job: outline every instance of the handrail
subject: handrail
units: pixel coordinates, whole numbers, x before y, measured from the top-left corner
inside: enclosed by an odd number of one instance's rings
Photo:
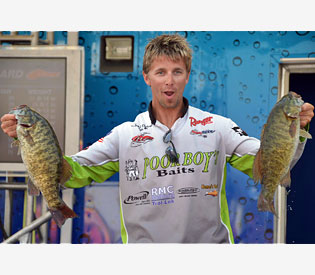
[[[11,244],[17,242],[22,237],[26,234],[31,232],[35,229],[39,227],[43,224],[47,222],[52,218],[52,214],[48,211],[43,215],[35,220],[31,223],[14,234],[4,241],[3,240],[2,244]]]

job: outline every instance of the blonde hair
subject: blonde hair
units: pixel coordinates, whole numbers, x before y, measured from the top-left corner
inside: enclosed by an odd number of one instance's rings
[[[170,35],[166,34],[164,35],[160,35],[153,39],[146,45],[145,50],[143,61],[143,71],[146,75],[148,73],[153,62],[156,57],[162,56],[166,56],[172,60],[175,61],[182,58],[185,64],[187,72],[190,72],[191,68],[192,56],[192,51],[186,39],[178,34]]]

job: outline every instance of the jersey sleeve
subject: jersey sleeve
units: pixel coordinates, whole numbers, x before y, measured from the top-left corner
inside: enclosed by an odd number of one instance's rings
[[[117,127],[104,137],[100,139],[87,148],[81,151],[74,155],[70,156],[64,156],[64,158],[70,165],[72,169],[72,175],[68,181],[65,184],[66,187],[75,188],[79,188],[88,185],[93,181],[100,183],[104,181],[119,171],[119,136]]]
[[[238,125],[233,122],[232,120],[228,119],[226,124],[225,133],[224,137],[226,145],[226,159],[229,164],[233,167],[241,171],[251,177],[252,177],[252,169],[256,153],[258,152],[260,145],[260,141],[253,137],[249,137],[245,131],[241,129]]]
[[[260,140],[253,137],[249,137],[246,133],[231,120],[229,120],[229,126],[226,134],[227,140],[227,162],[233,167],[243,172],[252,178],[253,178],[253,174],[252,170],[254,162],[255,157],[260,147]],[[290,166],[290,170],[291,170],[303,154],[304,149],[306,140],[300,140],[297,149],[293,158]]]

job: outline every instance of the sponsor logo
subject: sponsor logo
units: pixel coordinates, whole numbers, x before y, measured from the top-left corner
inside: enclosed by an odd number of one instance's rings
[[[208,190],[205,194],[205,196],[210,196],[214,197],[218,196],[218,192],[217,190],[218,186],[217,184],[213,184],[207,185],[202,184],[201,187],[201,189],[205,189]]]
[[[61,73],[59,72],[50,72],[42,69],[38,69],[33,71],[32,71],[27,74],[27,78],[31,80],[34,80],[40,78],[55,78],[59,77]]]
[[[239,127],[237,126],[235,127],[233,127],[232,130],[233,130],[241,136],[248,136],[248,134]]]
[[[207,137],[207,134],[210,134],[215,132],[215,130],[207,130],[199,131],[195,129],[193,130],[191,130],[190,134],[193,135],[201,136],[205,138]]]
[[[202,120],[198,120],[193,117],[189,117],[190,121],[190,126],[195,126],[199,124],[202,124],[200,125],[204,126],[208,124],[212,124],[213,123],[212,118],[214,117],[208,117]]]
[[[152,127],[152,123],[151,125],[139,124],[141,125],[137,124],[135,124],[130,127],[138,127],[139,131],[147,130],[149,127]]]
[[[142,191],[133,195],[129,195],[124,201],[125,204],[130,204],[141,205],[150,204],[150,200],[148,199],[149,193],[148,191]]]
[[[156,171],[157,177],[161,177],[175,175],[180,174],[195,173],[195,167],[188,167],[192,165],[198,166],[202,166],[203,168],[202,172],[205,173],[209,172],[209,167],[210,163],[217,164],[218,154],[219,156],[219,151],[214,150],[216,151],[204,152],[199,151],[194,154],[190,152],[186,152],[181,156],[179,153],[178,156],[179,160],[183,159],[181,163],[171,163],[166,154],[161,158],[157,156],[153,156],[152,158],[144,158],[144,163],[143,174],[142,179],[146,179],[147,175],[147,171],[151,170],[152,171]]]
[[[153,140],[154,139],[153,137],[148,135],[148,133],[144,133],[144,134],[139,135],[132,138],[131,148],[132,147],[137,147],[141,145],[149,142]]]
[[[201,191],[200,190],[199,188],[191,187],[183,187],[185,188],[181,188],[177,190],[177,194],[179,195],[179,198],[188,197],[197,197],[197,193]]]
[[[128,181],[138,180],[139,178],[139,170],[137,164],[137,160],[132,161],[134,160],[129,159],[129,160],[125,162],[126,166],[125,167],[126,176]]]
[[[175,196],[174,192],[174,188],[172,185],[168,185],[170,186],[158,187],[152,188],[151,193],[152,204],[155,205],[163,205],[167,204],[174,203]]]

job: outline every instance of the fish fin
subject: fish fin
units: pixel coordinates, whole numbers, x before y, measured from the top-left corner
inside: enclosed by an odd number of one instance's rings
[[[77,217],[77,214],[71,209],[63,202],[61,206],[59,208],[55,209],[49,209],[52,215],[52,217],[56,223],[59,227],[60,229],[65,222],[67,218],[72,218]]]
[[[290,187],[291,182],[290,171],[287,172],[287,173],[282,179],[280,183],[281,186],[286,187]]]
[[[21,150],[20,141],[17,139],[15,139],[11,144],[11,148],[16,147],[18,147],[18,151],[17,154],[20,155],[21,155]]]
[[[32,196],[39,196],[40,192],[39,190],[34,184],[30,178],[28,178],[28,183],[27,181],[28,189],[28,194]]]
[[[311,134],[303,129],[300,129],[300,136],[308,139],[312,139],[312,138]]]
[[[275,210],[274,205],[274,200],[270,201],[267,200],[264,195],[264,188],[262,185],[262,190],[259,197],[257,205],[258,210],[261,211],[265,212],[268,211],[272,213],[278,218],[278,216]]]
[[[254,182],[256,182],[261,181],[262,177],[261,168],[261,150],[259,149],[255,157],[253,167],[253,176]]]
[[[289,132],[290,136],[293,138],[296,134],[297,129],[296,120],[292,120],[290,125]]]
[[[63,158],[62,165],[62,171],[60,181],[60,186],[64,188],[65,188],[64,185],[70,178],[72,175],[72,168],[70,164]]]
[[[20,145],[20,141],[18,139],[14,139],[12,143],[11,144],[11,148],[14,147],[19,147]]]
[[[31,135],[29,133],[24,136],[26,141],[29,145],[34,145],[35,143]]]

